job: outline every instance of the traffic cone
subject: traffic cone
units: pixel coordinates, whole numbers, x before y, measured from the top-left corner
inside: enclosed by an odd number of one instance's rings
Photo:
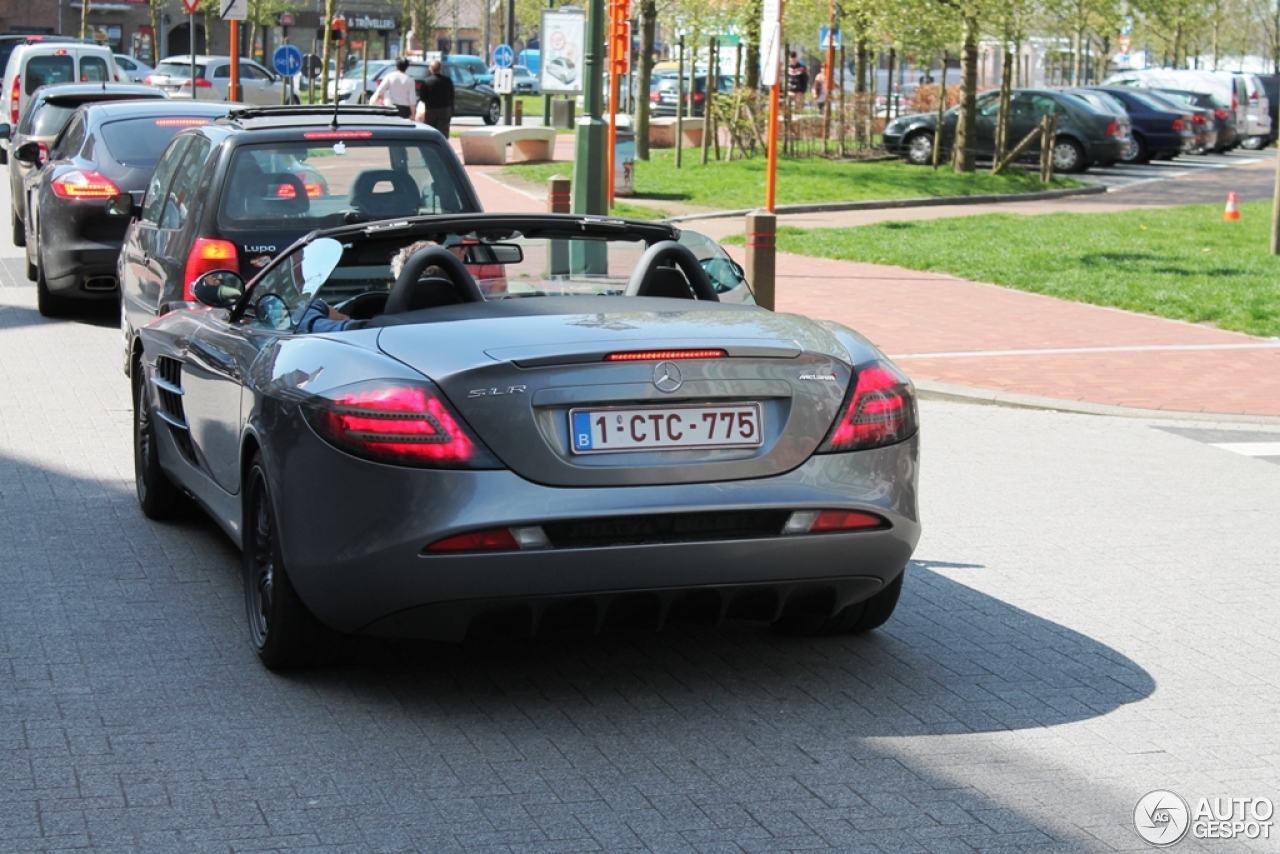
[[[1237,193],[1233,191],[1228,193],[1226,204],[1223,216],[1224,221],[1234,221],[1240,219],[1240,213],[1238,207],[1238,200]]]

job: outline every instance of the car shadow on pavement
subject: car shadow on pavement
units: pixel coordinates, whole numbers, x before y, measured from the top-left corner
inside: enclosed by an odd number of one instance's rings
[[[590,705],[605,697],[654,696],[716,697],[727,708],[745,715],[769,708],[837,724],[849,734],[862,737],[927,735],[1003,731],[1070,723],[1103,715],[1151,695],[1156,683],[1138,664],[1091,638],[968,587],[930,569],[981,568],[977,563],[912,562],[896,614],[882,629],[860,636],[793,639],[758,623],[727,623],[717,627],[672,625],[657,633],[619,630],[595,636],[555,639],[472,641],[460,645],[356,640],[341,665],[296,676],[316,689],[361,682],[366,688],[431,685],[431,704],[465,708],[506,695],[544,694]]]
[[[41,315],[38,310],[22,306],[8,305],[0,305],[0,328],[7,330],[53,323],[77,323],[107,328],[120,326],[120,312],[117,304],[111,303],[101,306],[91,306],[65,317],[55,318],[48,318]]]

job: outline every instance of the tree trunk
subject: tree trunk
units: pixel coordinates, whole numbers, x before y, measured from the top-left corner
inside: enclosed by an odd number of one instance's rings
[[[1003,46],[1004,50],[999,111],[997,122],[995,152],[992,172],[996,174],[996,167],[1004,155],[1007,144],[1009,111],[1013,78],[1013,63],[1016,57],[1010,53],[1007,41]]]
[[[152,30],[152,47],[149,62],[152,66],[156,65],[161,56],[160,45],[160,10],[157,4],[160,0],[151,0],[149,5],[150,17],[150,22]]]
[[[855,126],[854,130],[855,142],[859,149],[867,148],[867,141],[865,137],[865,123],[862,115],[866,107],[867,46],[865,36],[860,35],[856,41],[855,50],[855,94],[854,103],[855,107],[854,118]]]
[[[975,107],[977,83],[978,49],[977,43],[979,28],[977,18],[970,14],[965,16],[963,24],[962,87],[960,111],[957,120],[956,140],[954,145],[953,168],[956,173],[971,173],[975,171],[976,122]]]
[[[332,49],[332,32],[330,24],[333,20],[335,13],[336,0],[325,0],[325,7],[324,17],[321,23],[324,33],[321,60],[321,70],[320,89],[322,102],[328,102],[329,65]],[[339,76],[342,69],[338,69]]]
[[[648,161],[650,156],[649,138],[650,104],[648,95],[652,78],[652,71],[654,63],[653,50],[656,38],[656,0],[641,0],[640,11],[642,17],[636,113],[636,157],[642,161]]]
[[[944,50],[942,54],[939,83],[937,118],[932,150],[932,167],[936,170],[940,164],[940,152],[943,144],[945,127],[944,120],[946,108],[946,73],[948,61],[948,53]]]
[[[747,3],[745,32],[746,50],[746,66],[744,75],[743,86],[749,91],[754,92],[758,90],[760,77],[759,60],[761,45],[761,20],[763,13],[763,5],[762,0],[751,0]]]

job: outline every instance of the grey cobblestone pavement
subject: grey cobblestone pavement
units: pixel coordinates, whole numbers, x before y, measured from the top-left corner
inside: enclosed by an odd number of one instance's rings
[[[281,678],[261,669],[248,646],[236,551],[210,523],[154,524],[142,518],[133,499],[129,404],[114,317],[46,322],[16,259],[0,269],[0,851],[213,852],[782,852],[1141,851],[1133,807],[1148,790],[1167,788],[1187,797],[1280,797],[1280,621],[1276,620],[1280,468],[1136,420],[930,402],[923,405],[923,536],[898,612],[885,629],[862,638],[791,640],[752,624],[532,643],[356,645],[340,665]],[[1277,840],[1184,840],[1177,851],[1280,850]]]

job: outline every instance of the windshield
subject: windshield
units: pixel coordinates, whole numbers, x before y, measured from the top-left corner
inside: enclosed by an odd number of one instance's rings
[[[237,148],[229,166],[219,214],[219,224],[228,228],[282,227],[302,231],[360,221],[441,213],[458,213],[470,209],[442,145],[427,141],[408,142],[368,139],[369,131],[350,131],[334,142],[322,141],[327,132],[315,132],[319,138],[313,142],[248,145]]]
[[[153,73],[156,76],[167,76],[184,79],[191,79],[191,66],[190,62],[182,63],[165,61],[156,66]],[[203,79],[205,75],[205,66],[196,64],[196,79]]]
[[[106,123],[100,129],[101,138],[109,156],[119,164],[133,168],[152,169],[172,138],[183,128],[206,125],[212,120],[207,117],[179,116],[163,116],[119,120]]]

